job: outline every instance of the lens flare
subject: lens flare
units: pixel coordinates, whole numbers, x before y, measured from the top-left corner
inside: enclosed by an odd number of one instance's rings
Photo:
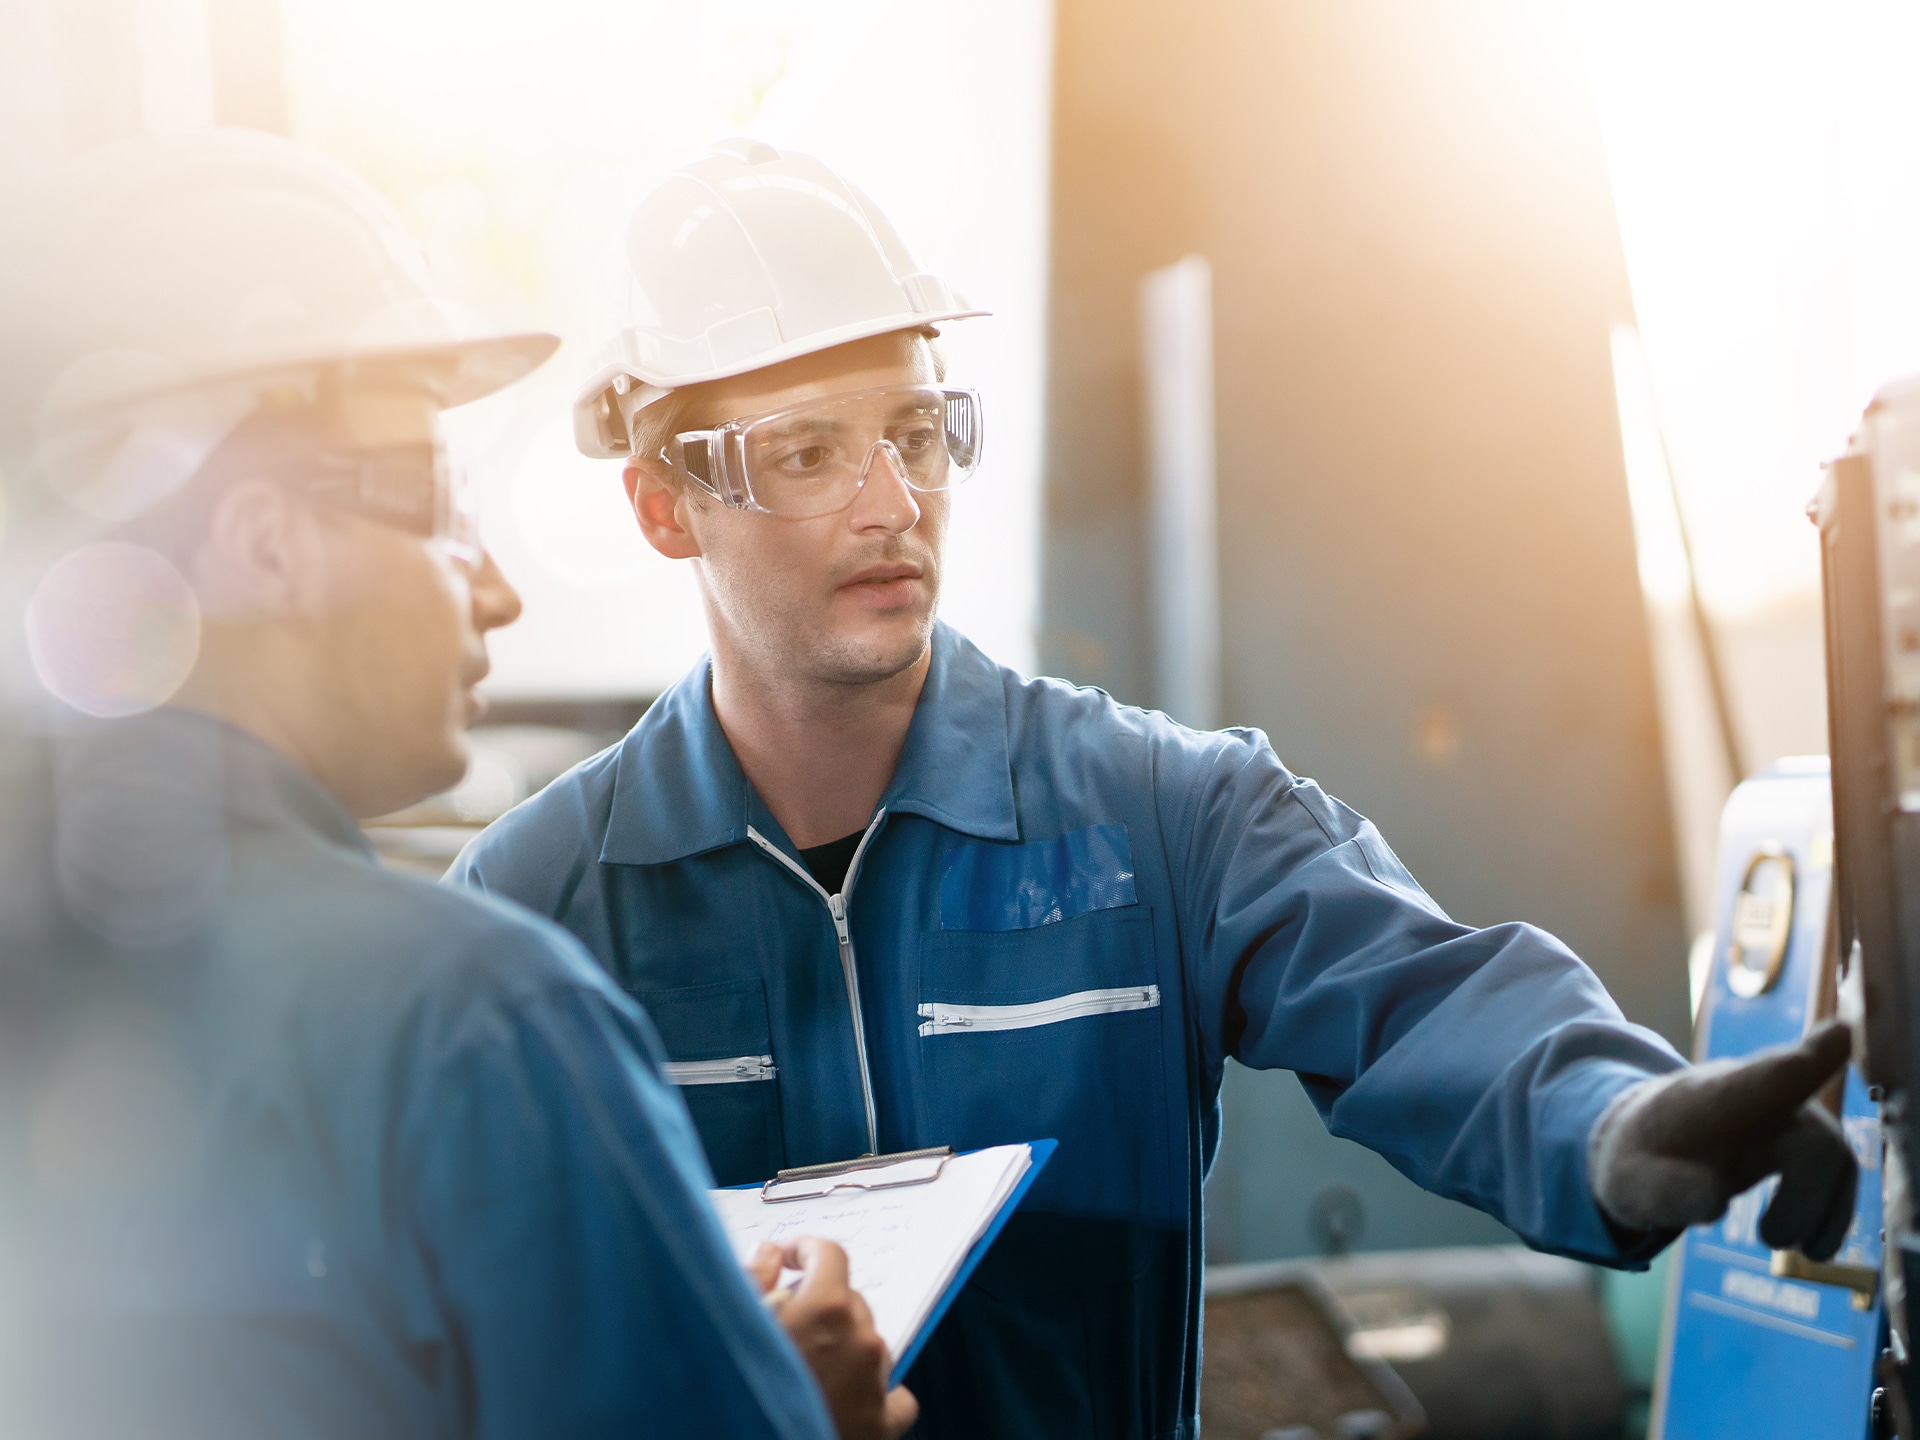
[[[102,717],[126,716],[154,708],[172,696],[192,668],[199,651],[200,612],[191,587],[170,562],[150,549],[122,542],[104,542],[76,549],[51,566],[37,587],[25,613],[27,644],[36,675],[48,692],[86,714]]]

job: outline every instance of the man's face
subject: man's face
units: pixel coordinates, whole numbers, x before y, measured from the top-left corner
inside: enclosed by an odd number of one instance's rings
[[[464,734],[483,709],[474,688],[489,670],[484,635],[518,616],[521,601],[487,554],[459,559],[442,543],[350,513],[325,514],[330,602],[310,630],[326,687],[335,741],[335,791],[362,817],[396,810],[459,782],[469,763]]]
[[[397,810],[457,783],[469,763],[463,733],[482,710],[474,688],[489,670],[484,635],[519,615],[520,598],[478,546],[429,535],[436,515],[458,511],[436,483],[436,400],[429,393],[383,389],[345,394],[328,422],[299,414],[242,434],[215,463],[230,474],[194,568],[209,623],[202,649],[221,706],[293,754],[357,817]],[[313,480],[344,473],[358,475],[351,502]]]
[[[926,652],[939,594],[940,565],[949,512],[948,493],[910,490],[893,466],[876,456],[865,484],[845,509],[805,520],[727,507],[689,484],[682,489],[674,512],[692,539],[716,644],[748,658],[759,673],[804,682],[864,685],[910,669]],[[891,385],[936,383],[933,356],[925,338],[896,333],[853,343],[705,387],[678,429],[696,429],[849,392]]]

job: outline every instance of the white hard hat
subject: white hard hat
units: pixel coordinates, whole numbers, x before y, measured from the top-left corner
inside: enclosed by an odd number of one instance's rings
[[[391,203],[350,170],[287,140],[252,131],[211,130],[117,142],[83,155],[52,180],[1,251],[10,335],[0,373],[0,420],[40,431],[93,427],[158,395],[222,391],[244,411],[249,380],[344,365],[410,376],[446,407],[470,401],[511,383],[550,356],[559,339],[545,334],[477,335],[441,294]]]
[[[681,386],[729,377],[868,336],[987,314],[917,265],[885,215],[861,191],[813,157],[750,140],[727,140],[678,169],[642,200],[629,221],[626,250],[630,276],[628,321],[610,341],[574,400],[575,436],[582,453],[603,458],[628,454],[627,433],[614,397],[638,385],[654,390],[642,403]]]

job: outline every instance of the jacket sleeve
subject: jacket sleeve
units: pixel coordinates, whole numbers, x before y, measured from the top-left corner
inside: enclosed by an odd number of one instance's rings
[[[1232,1056],[1250,1067],[1294,1069],[1332,1134],[1367,1145],[1424,1188],[1489,1212],[1538,1248],[1614,1265],[1643,1264],[1670,1236],[1628,1236],[1609,1225],[1593,1199],[1586,1167],[1586,1140],[1602,1109],[1623,1088],[1686,1063],[1658,1034],[1627,1022],[1593,972],[1556,938],[1526,923],[1476,929],[1453,922],[1418,885],[1369,821],[1284,768],[1258,731],[1224,736],[1188,792],[1182,915],[1183,949],[1197,960],[1194,982],[1210,1069]]]
[[[685,1107],[660,1072],[658,1044],[642,1011],[603,981],[583,954],[569,958],[562,977],[532,956],[539,982],[507,1000],[471,1000],[433,1028],[444,1032],[427,1045],[409,1125],[406,1204],[472,1406],[466,1431],[476,1436],[687,1434],[827,1440],[833,1430],[812,1377],[751,1290],[703,1193],[711,1180]]]

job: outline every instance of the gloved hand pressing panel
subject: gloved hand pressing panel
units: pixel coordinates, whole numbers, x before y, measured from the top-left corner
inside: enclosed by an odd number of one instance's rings
[[[1851,1223],[1859,1169],[1840,1125],[1829,1111],[1810,1099],[1845,1064],[1852,1043],[1846,1026],[1830,1021],[1808,1033],[1798,1045],[1761,1052],[1745,1059],[1715,1061],[1641,1083],[1623,1092],[1603,1112],[1588,1142],[1591,1187],[1602,1210],[1615,1224],[1632,1231],[1675,1229],[1719,1219],[1731,1199],[1776,1172],[1781,1181],[1759,1224],[1760,1239],[1774,1249],[1797,1248],[1814,1260],[1827,1260],[1838,1250]]]

